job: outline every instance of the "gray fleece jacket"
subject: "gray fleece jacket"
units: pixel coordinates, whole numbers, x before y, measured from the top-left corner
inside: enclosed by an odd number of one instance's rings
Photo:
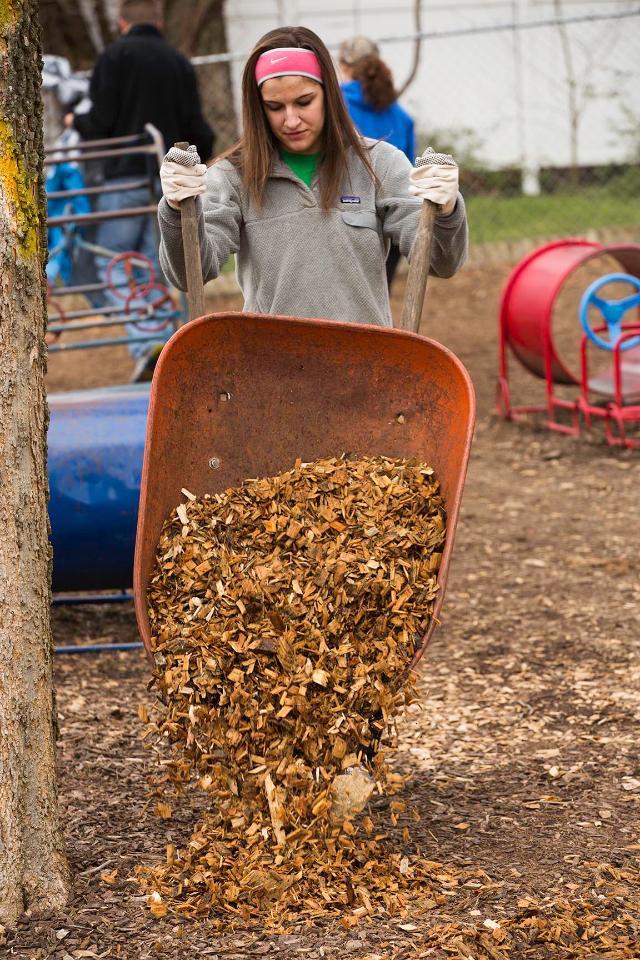
[[[251,203],[237,170],[227,160],[216,163],[207,171],[207,188],[202,204],[198,198],[200,244],[204,281],[217,277],[230,255],[237,254],[237,274],[247,311],[393,326],[384,265],[389,241],[394,241],[405,256],[410,254],[419,219],[422,201],[407,194],[411,164],[400,150],[384,142],[365,140],[379,184],[375,184],[361,161],[353,154],[335,207],[326,212],[321,209],[318,179],[309,188],[276,155],[260,211]],[[436,219],[432,250],[431,273],[440,277],[451,277],[466,259],[468,236],[464,202],[460,194],[452,215]],[[182,290],[186,285],[179,211],[174,211],[163,197],[158,210],[161,236],[160,262],[167,279]]]

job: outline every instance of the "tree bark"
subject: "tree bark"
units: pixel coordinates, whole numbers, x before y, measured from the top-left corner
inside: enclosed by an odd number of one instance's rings
[[[40,41],[37,0],[5,0],[0,6],[0,525],[0,797],[0,922],[10,927],[24,910],[47,910],[61,908],[68,896],[68,871],[57,805],[52,679],[52,647],[49,614],[51,553],[48,538],[46,459],[47,410],[44,383],[46,360],[44,343],[45,317],[43,262],[45,247],[42,159],[42,111],[40,95]]]
[[[226,27],[224,17],[225,0],[189,0],[188,4],[183,0],[164,0],[165,27],[167,39],[189,57],[227,52]],[[237,139],[238,129],[233,99],[229,63],[225,62],[195,67],[205,115],[216,132],[216,153],[223,151]]]
[[[44,48],[43,52],[66,57],[75,69],[91,69],[95,62],[96,57],[115,36],[112,26],[112,13],[110,0],[54,0],[39,0],[40,18]]]

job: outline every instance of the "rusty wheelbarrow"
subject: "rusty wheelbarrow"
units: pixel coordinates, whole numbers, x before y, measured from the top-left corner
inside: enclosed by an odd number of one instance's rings
[[[442,603],[474,423],[474,395],[469,376],[460,361],[444,346],[411,332],[330,321],[228,312],[201,317],[178,330],[160,355],[151,389],[134,566],[135,607],[140,633],[148,653],[152,656],[146,588],[153,571],[156,547],[164,520],[183,499],[182,487],[199,496],[235,486],[248,478],[273,475],[291,468],[298,457],[305,461],[349,453],[419,458],[433,467],[440,482],[447,510],[447,534],[439,576],[439,592],[430,628],[419,645],[414,663],[424,652]]]
[[[139,631],[149,656],[153,659],[146,594],[163,522],[183,499],[182,487],[199,496],[239,485],[246,479],[273,475],[291,468],[298,458],[307,461],[350,453],[420,459],[434,468],[440,483],[447,514],[447,535],[438,577],[439,591],[429,629],[418,646],[413,663],[418,661],[426,648],[441,608],[474,426],[475,400],[470,378],[460,361],[446,347],[412,332],[418,330],[425,294],[436,207],[424,201],[413,251],[400,330],[322,320],[231,312],[201,316],[204,302],[195,206],[191,197],[181,205],[190,316],[198,318],[176,332],[159,357],[151,387],[134,562],[134,598]],[[188,143],[175,144],[186,151]],[[427,163],[427,155],[415,162]]]

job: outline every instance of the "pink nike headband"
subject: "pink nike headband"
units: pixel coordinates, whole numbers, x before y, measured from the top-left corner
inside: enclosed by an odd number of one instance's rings
[[[293,47],[295,48],[285,47],[267,51],[258,58],[255,68],[255,77],[259,88],[267,80],[277,77],[291,75],[297,75],[307,77],[321,83],[323,82],[321,67],[317,57],[313,51],[303,48]]]

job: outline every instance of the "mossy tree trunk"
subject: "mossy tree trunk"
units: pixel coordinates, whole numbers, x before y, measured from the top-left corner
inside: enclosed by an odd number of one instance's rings
[[[50,618],[50,550],[48,539],[46,457],[47,411],[44,382],[46,359],[44,343],[45,321],[43,258],[45,247],[42,160],[42,111],[40,93],[40,41],[37,0],[4,0],[0,5],[0,530],[0,800],[0,923],[11,927],[21,912],[57,909],[65,903],[68,893],[68,873],[56,794]]]

